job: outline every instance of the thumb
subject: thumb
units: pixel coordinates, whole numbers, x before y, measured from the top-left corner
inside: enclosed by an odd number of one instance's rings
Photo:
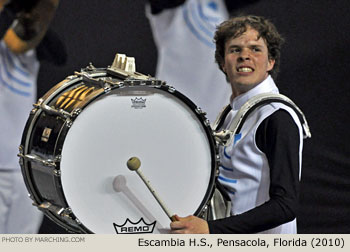
[[[179,221],[182,219],[176,214],[174,214],[171,218],[171,219],[173,222],[175,221]]]

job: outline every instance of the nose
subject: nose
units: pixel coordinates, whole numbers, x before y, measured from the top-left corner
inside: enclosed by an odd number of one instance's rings
[[[242,62],[248,60],[250,60],[251,56],[250,55],[249,50],[245,49],[241,49],[243,50],[240,52],[239,58],[238,56],[238,61]]]

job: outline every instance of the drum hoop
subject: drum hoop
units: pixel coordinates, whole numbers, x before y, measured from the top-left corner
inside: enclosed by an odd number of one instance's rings
[[[208,186],[207,190],[199,207],[193,215],[198,216],[202,215],[206,207],[210,202],[209,202],[214,193],[215,185],[219,170],[218,169],[218,153],[217,142],[215,141],[209,121],[206,119],[205,114],[196,111],[197,107],[188,97],[181,93],[176,90],[174,92],[170,92],[177,98],[186,104],[196,115],[205,131],[209,143],[212,160],[211,158],[211,168],[210,182]],[[163,86],[159,88],[169,92],[169,86]]]

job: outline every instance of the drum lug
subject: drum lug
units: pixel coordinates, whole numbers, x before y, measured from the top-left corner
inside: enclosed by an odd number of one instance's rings
[[[156,88],[160,88],[162,86],[166,85],[166,82],[160,80],[154,79],[150,79],[150,85],[156,87]]]
[[[19,147],[19,153],[17,155],[18,157],[22,157],[24,153],[24,147],[25,146],[21,145]],[[21,165],[21,168],[24,164],[23,160],[25,159],[21,158],[19,160],[20,167]]]
[[[46,212],[44,211],[49,211],[59,216],[65,217],[67,218],[71,218],[72,210],[69,208],[64,208],[53,204],[47,201],[44,202],[39,205],[35,205],[38,207],[39,210]]]
[[[167,85],[166,81],[156,80],[152,80],[152,85],[156,88],[160,88],[164,86],[168,86]]]
[[[72,80],[78,78],[78,76],[76,75],[71,75],[65,78],[68,80]]]
[[[201,212],[202,218],[205,214],[205,213],[208,209],[208,204],[206,204],[202,210],[202,214]]]
[[[92,71],[96,70],[96,67],[91,63],[93,62],[89,62],[89,64],[86,68],[87,70]]]
[[[202,209],[200,213],[198,214],[198,218],[199,217],[206,220],[208,219],[208,202]]]
[[[68,128],[70,128],[72,125],[73,124],[72,120],[68,119],[67,119],[65,123]]]
[[[72,113],[72,117],[74,117],[74,118],[78,116],[82,111],[83,110],[79,108],[75,108],[72,112],[71,115]]]
[[[200,107],[196,107],[195,111],[197,112],[195,113],[202,115],[206,115],[206,114]]]
[[[24,154],[20,152],[18,155],[18,157],[22,158],[22,159],[27,161],[40,163],[45,166],[54,167],[58,166],[57,165],[56,163],[60,161],[60,157],[56,157],[56,158],[52,160],[50,159],[43,159],[40,157],[34,154],[28,154],[24,155]],[[23,162],[22,160],[21,162]]]
[[[44,101],[43,98],[39,98],[41,99],[38,99],[37,103],[34,103],[33,106],[34,107],[31,111],[31,114],[35,114],[37,112],[38,108],[40,108],[42,105]]]
[[[33,205],[37,207],[39,210],[43,212],[50,217],[50,214],[58,217],[67,224],[71,223],[75,223],[79,226],[83,225],[82,224],[81,222],[78,218],[77,219],[73,213],[72,209],[70,207],[66,207],[66,208],[56,205],[52,204],[51,202],[45,201],[40,204],[40,205],[33,203]]]
[[[137,79],[133,77],[128,77],[130,78],[125,79],[123,83],[123,85],[128,86],[150,86],[152,87],[159,88],[165,85],[165,82],[161,81],[162,80],[155,79],[151,77],[148,77],[148,79]],[[167,91],[171,92],[175,92],[175,88],[174,90],[173,91],[172,89]],[[122,87],[121,84],[120,87]]]
[[[205,126],[212,128],[211,127],[210,121],[206,118],[206,115],[207,113],[203,111],[200,107],[196,107],[195,109],[196,113],[203,117]]]
[[[60,212],[59,213],[60,215],[67,218],[71,218],[72,211],[71,208],[67,207],[69,208],[61,208]]]
[[[54,175],[58,177],[62,176],[61,175],[61,171],[57,169],[54,169],[53,172]]]
[[[70,117],[68,119],[67,117],[65,123],[68,128],[70,128],[71,127],[73,123],[72,119],[76,118],[82,111],[80,108],[76,108],[70,113]]]
[[[36,109],[41,109],[45,112],[52,115],[57,115],[64,118],[69,119],[73,116],[72,115],[66,111],[62,109],[57,110],[45,104],[38,103],[33,105]]]
[[[217,168],[215,172],[216,172],[215,176],[218,177],[220,172],[218,167],[221,165],[220,158],[220,157],[217,153],[216,158],[216,163],[217,167],[216,165]]]
[[[195,112],[196,110],[196,113],[203,116],[204,118],[207,114],[207,113],[203,111],[200,107],[196,107]],[[205,120],[205,124],[206,126],[210,126],[210,122],[207,118],[207,120]]]
[[[111,89],[111,85],[107,84],[105,84],[104,87],[104,91],[105,93],[109,93],[110,92],[112,88]]]
[[[176,89],[174,87],[170,86],[169,85],[168,90],[170,93],[175,93]]]

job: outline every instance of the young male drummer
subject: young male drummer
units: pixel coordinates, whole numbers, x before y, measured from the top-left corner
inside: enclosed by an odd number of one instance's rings
[[[39,44],[47,33],[48,26],[55,13],[59,0],[0,0],[0,113],[1,117],[0,130],[0,233],[37,233],[41,224],[42,216],[39,210],[33,207],[24,183],[17,157],[20,142],[26,119],[27,119],[33,103],[36,98],[36,84],[39,67],[39,61],[36,53],[33,49],[38,48]],[[55,53],[62,52],[61,48],[56,47],[50,42],[50,46],[55,48]],[[48,50],[41,51],[41,55],[48,55]]]
[[[250,114],[239,133],[235,137],[234,145],[220,149],[220,174],[218,180],[226,189],[232,201],[231,217],[210,221],[206,221],[194,216],[180,217],[176,215],[177,221],[170,224],[173,233],[296,233],[296,218],[298,203],[299,180],[301,169],[301,157],[303,141],[303,134],[301,125],[294,111],[281,103],[271,103],[260,107]],[[216,43],[216,60],[220,68],[225,74],[232,87],[231,105],[232,109],[225,120],[223,128],[228,128],[235,114],[246,101],[259,94],[270,92],[275,93],[279,92],[274,82],[278,69],[280,57],[280,47],[283,40],[272,23],[263,17],[253,16],[240,16],[224,22],[218,27],[214,38]]]

